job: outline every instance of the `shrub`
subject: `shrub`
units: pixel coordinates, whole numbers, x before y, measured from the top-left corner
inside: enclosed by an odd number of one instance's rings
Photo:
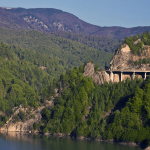
[[[34,131],[35,130],[37,129],[37,125],[36,122],[34,122],[33,127]]]

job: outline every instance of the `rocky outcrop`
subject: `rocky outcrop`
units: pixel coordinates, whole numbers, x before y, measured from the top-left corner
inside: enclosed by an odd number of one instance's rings
[[[105,71],[99,71],[95,72],[94,69],[94,64],[90,62],[88,63],[87,63],[84,69],[84,73],[83,74],[84,76],[88,76],[92,77],[92,78],[94,82],[95,83],[100,85],[104,83],[105,81],[108,82],[110,81],[109,76],[109,74]]]
[[[150,46],[145,45],[144,44],[143,49],[140,55],[134,55],[131,51],[128,45],[127,44],[123,44],[120,49],[118,49],[115,55],[111,61],[110,64],[110,70],[150,70],[150,64],[144,64],[138,65],[134,65],[133,62],[138,61],[141,59],[141,60],[145,58],[145,59],[149,59],[150,57]],[[134,44],[136,44],[141,40],[139,39],[140,40],[135,41],[136,43]]]
[[[8,131],[15,132],[30,132],[28,133],[34,132],[34,133],[39,131],[37,131],[33,130],[33,125],[35,121],[37,124],[41,121],[42,117],[41,113],[43,109],[47,107],[49,109],[50,109],[55,106],[54,105],[55,97],[58,97],[59,93],[58,94],[58,89],[55,89],[55,93],[56,92],[54,96],[52,96],[50,102],[49,100],[45,100],[43,106],[39,106],[38,109],[35,109],[28,106],[27,108],[24,108],[23,105],[20,105],[18,109],[16,106],[13,110],[14,110],[14,113],[9,119],[6,123],[6,124],[2,125],[4,126],[0,128],[0,132],[10,132]],[[19,114],[20,111],[24,112],[26,117],[25,116],[25,120],[23,122],[21,121],[17,122],[14,120],[14,116]],[[2,116],[2,112],[0,112],[1,114]],[[4,113],[3,115],[5,115]]]
[[[133,54],[128,45],[127,44],[123,44],[116,52],[110,63],[110,69],[105,71],[99,71],[95,72],[94,69],[94,64],[90,62],[86,64],[83,75],[92,77],[92,78],[95,83],[100,85],[104,83],[105,81],[108,82],[111,80],[113,83],[116,82],[122,81],[127,79],[127,78],[131,80],[132,78],[133,80],[134,76],[138,78],[138,79],[141,78],[146,79],[146,76],[150,75],[148,74],[144,75],[144,71],[147,72],[150,70],[150,64],[143,64],[139,63],[135,64],[135,62],[139,62],[144,59],[146,60],[150,60],[150,46],[144,45],[143,46],[143,47],[140,54],[138,55]],[[138,72],[143,72],[143,74],[137,74],[133,76],[133,72],[135,71]],[[140,39],[134,42],[136,43],[133,44],[136,44],[141,41]],[[123,72],[125,73],[120,73]]]
[[[42,66],[38,67],[43,70],[47,69],[47,67]]]
[[[30,116],[32,115],[33,117],[30,119],[28,116],[24,122],[20,122],[22,121],[14,123],[13,121],[13,117],[17,114],[18,114],[20,110],[24,112],[27,112],[28,110],[28,108],[23,108],[20,104],[20,108],[18,108],[15,112],[9,119],[4,126],[0,128],[1,131],[5,131],[10,132],[8,131],[15,132],[21,132],[19,131],[26,132],[32,132],[33,130],[33,126],[34,122],[39,123],[41,121],[42,115],[41,117],[41,112],[45,106],[42,106],[40,107],[36,110],[32,110]]]
[[[127,68],[130,61],[132,61],[132,54],[130,49],[128,45],[124,44],[125,45],[122,45],[121,49],[117,51],[115,55],[110,63],[110,70],[123,70],[123,68]]]
[[[150,150],[150,146],[146,148],[144,149],[146,150]]]
[[[44,108],[47,107],[50,109],[50,108],[54,106],[54,99],[53,97],[51,101],[45,100],[45,105],[43,106],[38,107],[38,109],[34,110],[32,107],[32,110],[29,106],[29,108],[23,108],[21,104],[19,108],[14,108],[15,112],[14,113],[9,119],[4,126],[0,128],[0,131],[11,132],[9,131],[14,132],[28,132],[30,133],[34,131],[35,132],[33,129],[33,125],[35,121],[37,124],[41,121],[42,117],[41,113]],[[18,114],[21,110],[22,111],[26,114],[26,118],[25,121],[14,122],[14,116]],[[30,114],[29,112],[30,110]]]

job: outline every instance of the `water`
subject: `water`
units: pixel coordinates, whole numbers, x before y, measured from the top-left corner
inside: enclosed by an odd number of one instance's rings
[[[80,141],[82,140],[76,140],[68,138],[62,138],[50,136],[48,137],[40,135],[24,134],[22,134],[13,132],[8,134],[6,133],[0,134],[0,150],[142,150],[142,149],[138,147],[134,147],[126,146],[118,144],[114,144],[106,142],[87,141],[86,140]]]

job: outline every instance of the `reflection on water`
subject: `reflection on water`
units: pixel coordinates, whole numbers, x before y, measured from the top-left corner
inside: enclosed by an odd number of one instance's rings
[[[0,136],[0,150],[136,150],[141,150],[140,148],[136,147],[123,146],[123,145],[109,143],[105,142],[87,141],[75,140],[68,138],[61,138],[52,136],[48,136],[38,135],[28,134],[16,132],[10,132],[8,133],[1,133]]]

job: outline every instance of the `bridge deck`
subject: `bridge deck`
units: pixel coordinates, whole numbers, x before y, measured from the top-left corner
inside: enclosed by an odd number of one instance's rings
[[[150,70],[106,70],[104,71],[113,72],[150,72]]]

